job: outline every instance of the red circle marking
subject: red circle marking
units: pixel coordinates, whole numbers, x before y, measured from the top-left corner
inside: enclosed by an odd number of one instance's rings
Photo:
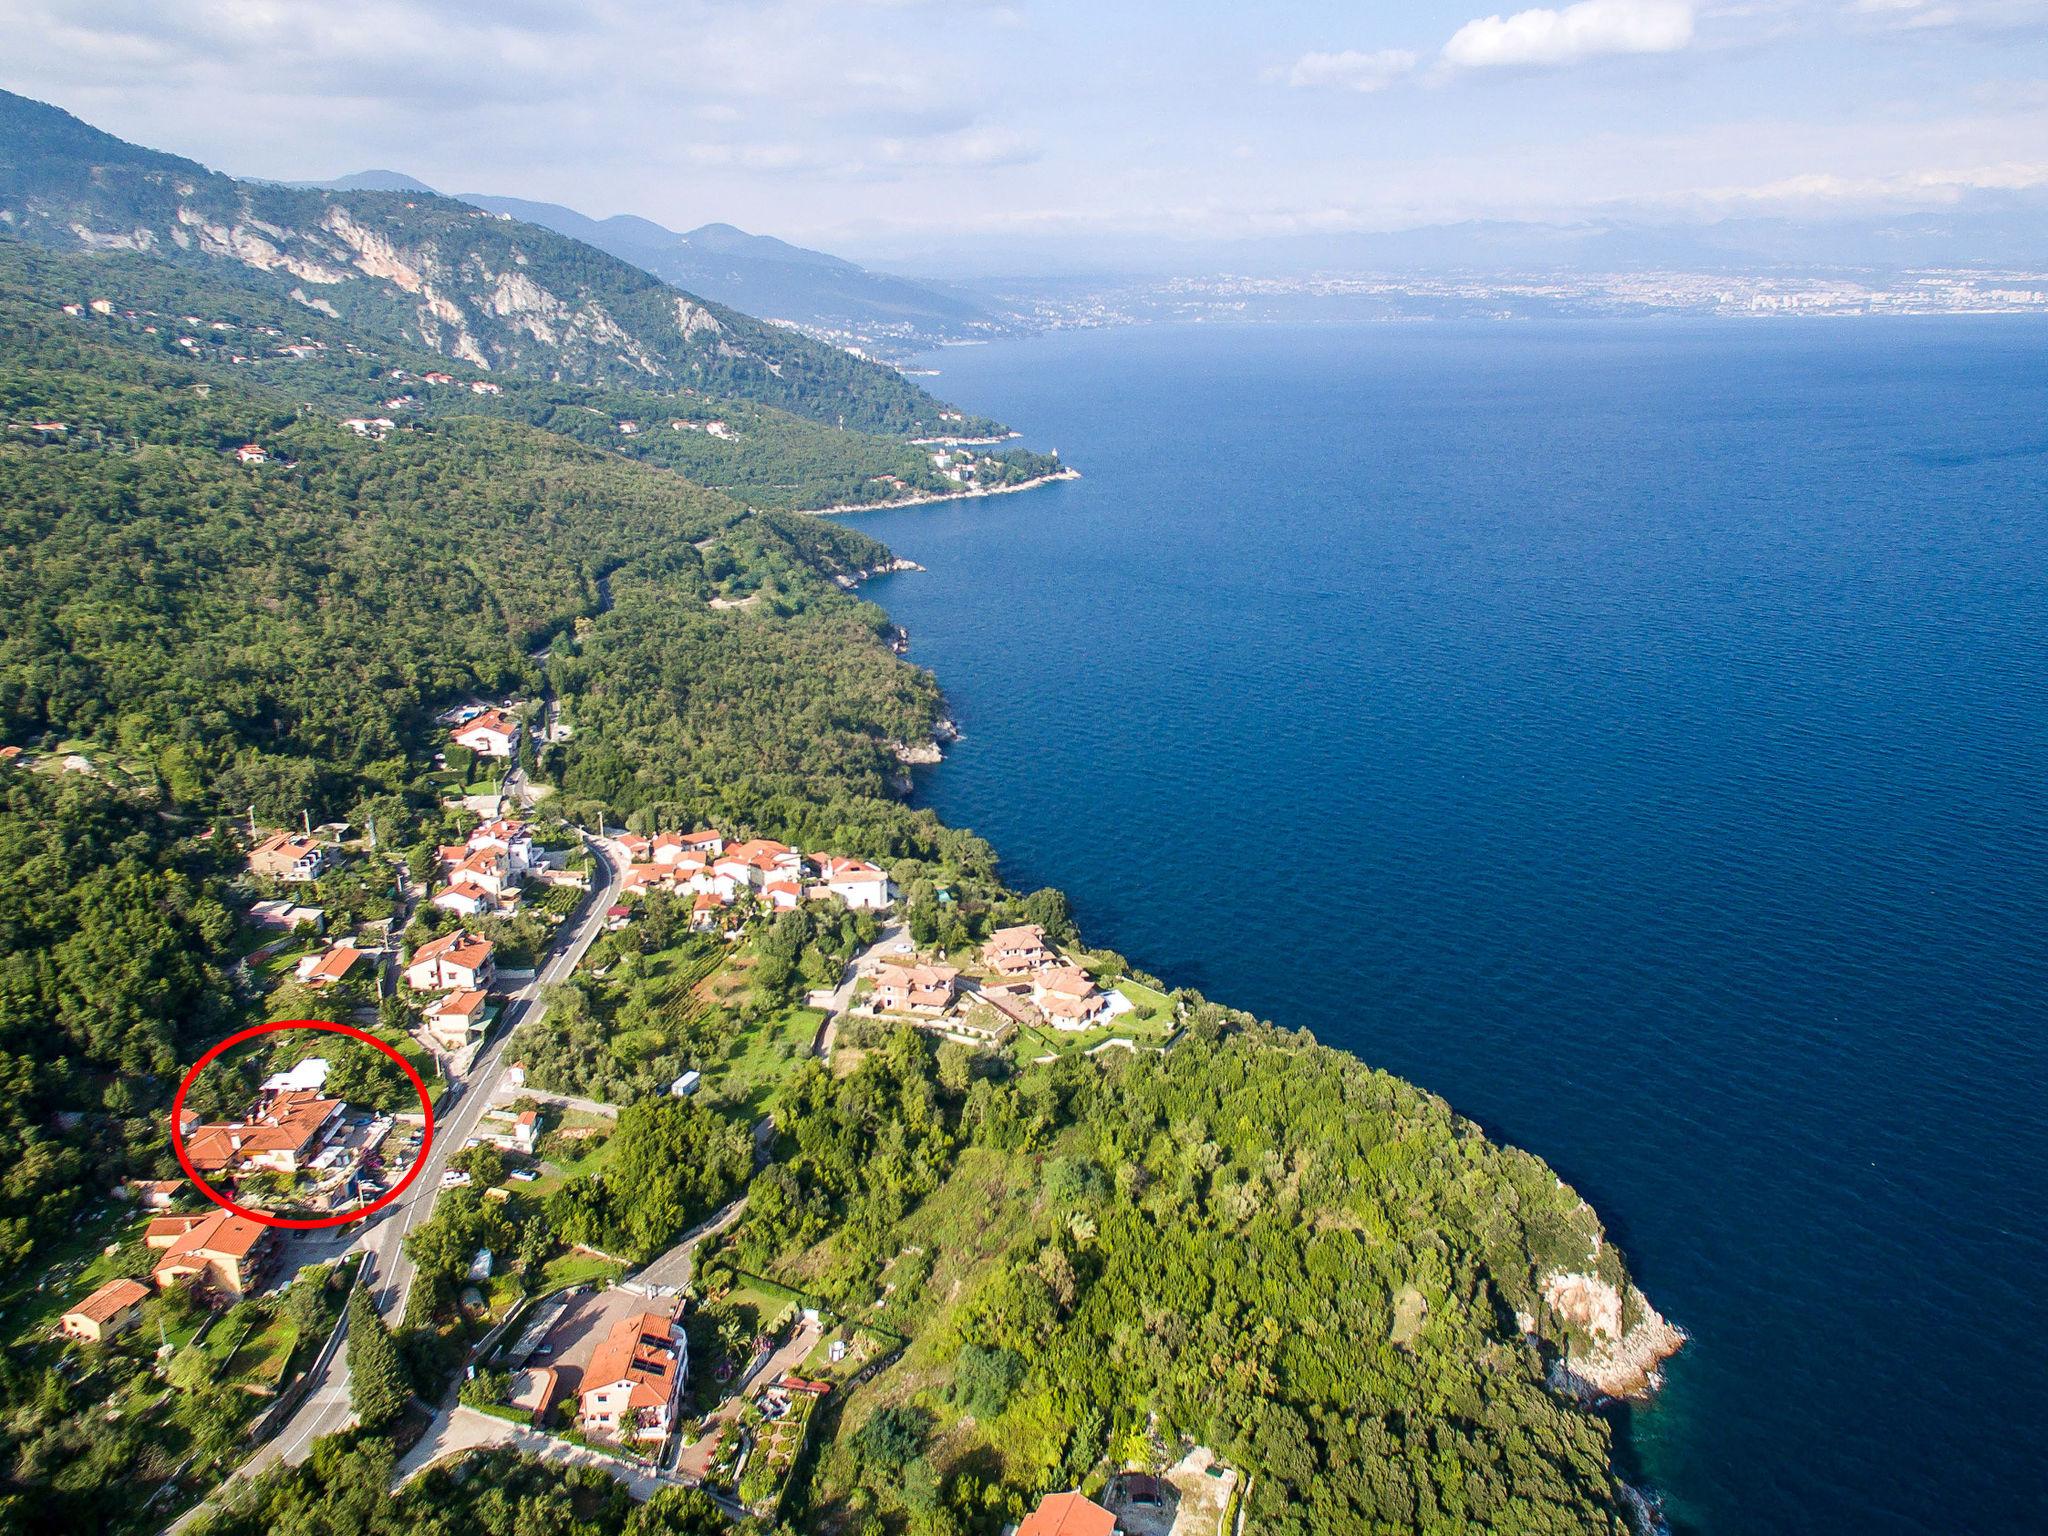
[[[171,1142],[176,1158],[186,1175],[209,1200],[240,1216],[270,1226],[302,1230],[341,1226],[369,1217],[395,1200],[414,1180],[424,1166],[433,1142],[434,1116],[429,1094],[419,1073],[396,1049],[359,1028],[322,1020],[287,1020],[251,1027],[226,1038],[204,1053],[185,1075],[175,1095],[170,1117]],[[285,1218],[241,1205],[208,1185],[190,1159],[180,1127],[185,1100],[200,1071],[232,1047],[273,1032],[301,1029],[341,1034],[370,1045],[395,1061],[418,1093],[425,1121],[422,1142],[408,1173],[379,1199],[357,1210],[319,1218]]]

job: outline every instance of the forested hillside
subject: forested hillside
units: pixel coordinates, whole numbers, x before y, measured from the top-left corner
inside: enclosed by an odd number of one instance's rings
[[[329,192],[234,180],[184,159],[125,143],[45,104],[0,91],[0,225],[17,237],[65,249],[144,252],[179,264],[263,275],[281,297],[349,324],[365,337],[410,343],[486,369],[588,382],[691,387],[777,406],[828,424],[907,434],[939,431],[939,403],[892,371],[801,335],[687,294],[595,247],[449,199],[414,192]]]
[[[37,254],[0,239],[0,746],[0,847],[14,872],[0,903],[0,1310],[27,1318],[73,1275],[43,1268],[96,1219],[116,1178],[168,1172],[161,1118],[176,1072],[200,1043],[298,993],[261,994],[240,962],[256,887],[242,866],[243,822],[374,821],[381,842],[334,910],[388,902],[398,863],[430,870],[458,815],[436,712],[475,697],[559,710],[574,729],[521,759],[564,817],[770,836],[886,862],[919,938],[970,949],[1000,925],[1033,920],[1077,944],[1059,894],[1006,891],[989,848],[898,798],[899,748],[928,740],[941,704],[935,680],[890,651],[886,615],[848,589],[890,554],[850,527],[759,507],[553,419],[621,409],[608,384],[577,398],[469,391],[358,436],[341,419],[395,387],[433,389],[397,328],[319,313],[157,239],[116,260]],[[1154,992],[1174,1045],[1039,1062],[882,1024],[814,1063],[806,1028],[776,1083],[768,1167],[751,1172],[753,1109],[737,1097],[670,1098],[663,1040],[618,1072],[589,1032],[647,1013],[659,932],[679,917],[654,911],[609,944],[604,996],[538,1026],[582,1029],[570,1067],[623,1085],[613,1168],[533,1198],[455,1189],[408,1240],[423,1279],[387,1364],[389,1412],[297,1468],[245,1484],[214,1530],[658,1533],[719,1528],[706,1500],[669,1496],[632,1512],[607,1479],[506,1456],[384,1495],[407,1384],[438,1398],[463,1355],[454,1293],[479,1247],[542,1264],[576,1242],[646,1258],[752,1180],[747,1215],[703,1261],[703,1284],[764,1270],[900,1333],[903,1353],[830,1404],[784,1511],[796,1530],[991,1536],[1038,1497],[1148,1448],[1203,1442],[1251,1477],[1247,1530],[1318,1536],[1369,1530],[1615,1532],[1625,1501],[1603,1425],[1544,1384],[1550,1366],[1598,1343],[1548,1300],[1547,1280],[1572,1273],[1643,1309],[1592,1213],[1537,1160],[1495,1146],[1436,1100],[1344,1056],[1161,984]],[[33,1531],[142,1526],[117,1469],[168,1485],[188,1451],[227,1465],[250,1404],[211,1377],[159,1391],[146,1358],[83,1373],[41,1330],[0,1349],[0,1524]],[[752,1007],[780,1010],[839,967],[854,938],[802,908],[761,924],[743,952]],[[81,270],[151,288],[147,314],[92,313]],[[788,435],[814,476],[883,448]],[[160,168],[95,182],[194,208]],[[811,418],[865,409],[853,384],[807,402]],[[257,353],[234,338],[269,328],[305,339]],[[331,1299],[315,1287],[301,1321],[317,1337]]]

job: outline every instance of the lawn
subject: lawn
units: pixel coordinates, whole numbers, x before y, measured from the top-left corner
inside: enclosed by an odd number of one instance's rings
[[[808,1057],[825,1015],[821,1011],[805,1007],[793,1007],[738,1034],[726,1058],[706,1071],[706,1081],[744,1108],[752,1121],[767,1111],[777,1089]]]
[[[624,1273],[624,1266],[596,1255],[572,1251],[550,1261],[544,1266],[541,1290],[553,1291],[573,1285],[594,1282],[601,1286],[609,1286]]]
[[[260,1327],[245,1338],[222,1365],[218,1379],[224,1382],[243,1382],[273,1387],[281,1380],[297,1342],[297,1330],[281,1316],[265,1320]]]
[[[1127,977],[1117,982],[1111,990],[1121,993],[1134,1004],[1134,1011],[1119,1017],[1116,1023],[1133,1031],[1144,1031],[1162,1035],[1171,1032],[1176,1022],[1174,1003],[1172,997]]]

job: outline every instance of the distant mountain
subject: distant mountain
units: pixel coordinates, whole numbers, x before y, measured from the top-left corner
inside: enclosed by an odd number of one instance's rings
[[[850,261],[716,222],[682,233],[630,214],[597,219],[560,205],[466,192],[461,201],[549,228],[609,252],[679,286],[760,315],[810,328],[894,341],[941,341],[999,334],[1010,324],[983,302],[909,279],[871,272]]]
[[[129,144],[48,105],[0,91],[0,232],[56,248],[140,252],[171,261],[257,273],[291,299],[371,333],[411,342],[474,365],[579,381],[691,388],[768,403],[821,421],[892,433],[937,430],[939,403],[889,369],[664,283],[638,266],[560,233],[425,191],[332,191],[235,180],[185,159]]]
[[[383,169],[370,169],[323,181],[297,181],[282,183],[293,188],[334,191],[385,191],[422,193],[437,195],[434,188],[404,173]]]

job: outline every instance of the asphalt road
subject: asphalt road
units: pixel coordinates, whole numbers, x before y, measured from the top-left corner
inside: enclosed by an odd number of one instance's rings
[[[302,1249],[305,1259],[324,1260],[359,1247],[368,1255],[361,1278],[383,1316],[394,1325],[402,1317],[415,1269],[401,1248],[405,1236],[430,1217],[442,1176],[488,1106],[504,1052],[517,1029],[542,1017],[541,989],[567,978],[603,928],[605,911],[618,899],[624,862],[618,850],[586,838],[602,878],[569,921],[537,975],[510,997],[494,1039],[461,1080],[462,1090],[436,1123],[434,1140],[423,1169],[401,1198],[372,1219],[367,1230],[343,1229],[355,1235],[324,1252]],[[294,1466],[303,1460],[316,1440],[346,1428],[351,1420],[345,1348],[336,1349],[293,1416],[232,1475],[250,1477],[281,1460]],[[167,1527],[167,1534],[179,1530],[206,1506],[204,1502]]]

